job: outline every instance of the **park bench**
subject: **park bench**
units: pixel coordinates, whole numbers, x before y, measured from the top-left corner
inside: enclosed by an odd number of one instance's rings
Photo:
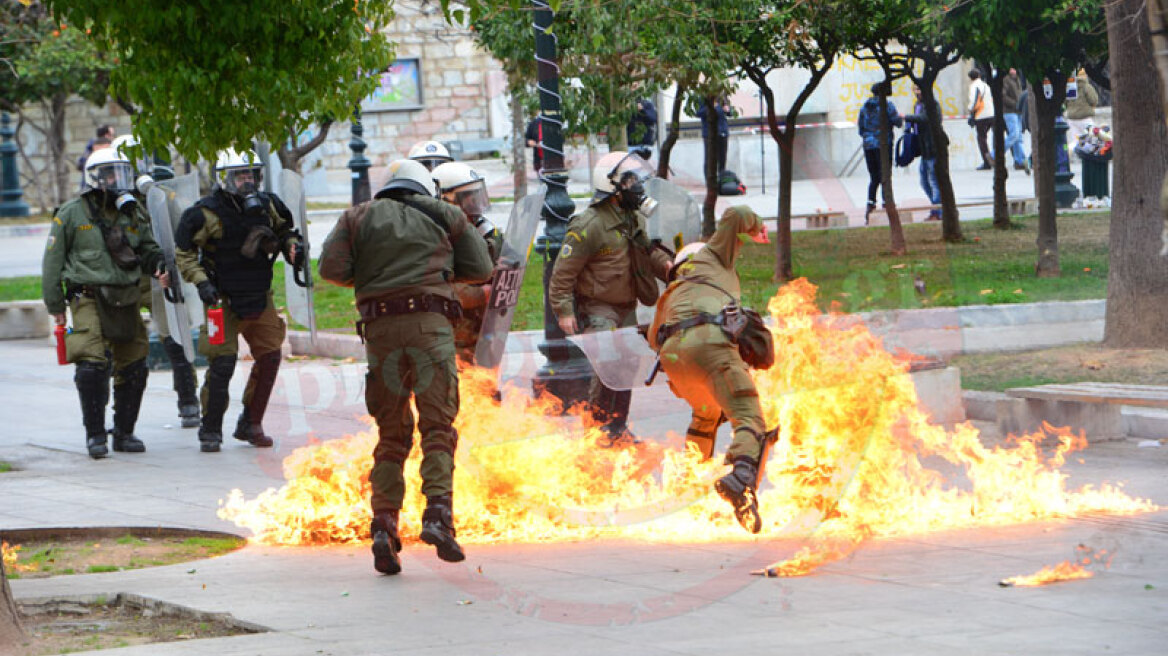
[[[1123,437],[1128,433],[1123,407],[1168,409],[1168,387],[1117,383],[1084,382],[1069,384],[1053,384],[1006,389],[1008,402],[999,406],[998,415],[999,428],[1005,433],[1017,434],[1039,430],[1043,421],[1055,426],[1070,426],[1075,432],[1084,431],[1089,439],[1103,439]]]
[[[510,140],[506,138],[483,138],[479,139],[465,139],[443,142],[454,160],[478,159],[484,157],[498,157],[510,150]]]
[[[941,210],[941,205],[924,205],[922,206],[901,206],[897,207],[902,224],[924,221],[932,210]],[[1008,214],[1012,216],[1035,213],[1037,209],[1037,199],[1033,198],[1007,199]],[[879,226],[888,224],[887,214],[883,208],[876,208],[870,213],[869,224]],[[964,208],[993,206],[993,199],[982,201],[973,201],[956,204],[959,210]]]
[[[791,216],[792,221],[802,219],[806,221],[806,229],[823,229],[841,227],[848,227],[848,221],[847,213],[842,211],[822,211],[813,213],[795,214]]]

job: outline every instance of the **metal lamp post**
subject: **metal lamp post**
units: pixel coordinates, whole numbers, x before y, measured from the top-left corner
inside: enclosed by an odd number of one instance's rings
[[[557,41],[555,35],[548,32],[555,16],[546,0],[532,0],[534,11],[534,25],[540,108],[542,135],[539,146],[545,155],[540,177],[547,187],[542,216],[545,226],[544,235],[537,240],[536,249],[544,258],[543,276],[544,290],[544,341],[537,346],[546,359],[546,364],[537,371],[534,381],[535,390],[550,392],[562,400],[565,408],[586,399],[592,372],[587,360],[579,350],[564,338],[548,300],[549,281],[575,206],[567,191],[568,174],[564,159],[563,122],[559,89],[559,67],[557,61]]]
[[[349,147],[353,154],[348,163],[348,167],[352,172],[352,183],[351,202],[354,206],[369,200],[371,196],[371,191],[369,175],[370,161],[364,154],[366,146],[363,136],[360,107],[354,107],[354,112],[350,130],[351,136]]]
[[[2,191],[0,191],[0,217],[23,217],[29,215],[29,207],[22,199],[23,193],[19,181],[18,164],[16,160],[18,148],[13,139],[15,132],[11,125],[11,119],[8,113],[4,112],[0,116],[0,174],[2,181]]]

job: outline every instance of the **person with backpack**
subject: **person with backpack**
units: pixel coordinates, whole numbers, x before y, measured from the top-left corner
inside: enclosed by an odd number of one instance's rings
[[[936,206],[940,204],[941,197],[935,169],[936,159],[936,150],[933,139],[931,124],[926,114],[920,88],[914,85],[913,89],[915,100],[914,113],[903,117],[908,124],[904,138],[907,139],[911,131],[914,147],[920,159],[919,170],[919,178],[922,189],[932,205]],[[941,220],[941,211],[935,208],[930,210],[927,221]]]
[[[876,194],[882,182],[882,163],[880,157],[880,125],[881,97],[889,117],[890,127],[899,127],[903,125],[903,121],[895,106],[888,97],[891,93],[891,87],[885,82],[878,82],[871,86],[872,95],[862,106],[857,119],[857,123],[862,142],[869,177],[869,181],[865,221],[866,225],[872,211],[876,206]],[[891,134],[890,133],[889,150],[889,159],[892,155]],[[891,160],[886,163],[891,166]]]

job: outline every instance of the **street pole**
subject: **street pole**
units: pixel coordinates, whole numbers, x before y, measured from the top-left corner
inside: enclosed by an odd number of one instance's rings
[[[0,179],[2,179],[2,191],[0,191],[0,217],[23,217],[29,215],[29,206],[22,200],[23,192],[20,185],[17,158],[18,148],[13,139],[15,132],[11,125],[11,118],[7,112],[3,112],[0,116]]]
[[[547,189],[541,217],[545,226],[544,235],[536,241],[536,250],[543,256],[544,310],[544,341],[537,346],[547,361],[536,373],[533,384],[536,391],[547,391],[559,398],[565,408],[586,399],[592,374],[588,361],[579,350],[565,339],[549,303],[548,292],[550,278],[567,230],[567,223],[576,209],[566,189],[569,178],[564,159],[563,123],[559,87],[559,67],[557,61],[557,40],[555,35],[548,32],[555,17],[547,0],[532,0],[540,108],[539,120],[542,128],[541,147],[545,156],[540,176]]]
[[[371,166],[371,162],[364,154],[366,144],[362,137],[363,131],[360,107],[355,107],[350,129],[351,133],[351,139],[348,145],[353,154],[348,163],[348,167],[352,172],[352,181],[351,204],[355,206],[371,199],[371,190],[368,170]]]

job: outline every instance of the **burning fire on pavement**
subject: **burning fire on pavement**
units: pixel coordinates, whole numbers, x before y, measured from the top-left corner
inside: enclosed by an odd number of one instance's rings
[[[800,576],[843,556],[868,539],[1071,517],[1090,512],[1126,514],[1156,510],[1150,501],[1131,497],[1112,483],[1069,488],[1063,466],[1067,455],[1086,446],[1086,438],[1055,427],[987,448],[969,423],[951,430],[932,424],[919,405],[905,355],[894,355],[853,316],[822,313],[814,303],[815,287],[803,279],[783,287],[769,303],[777,358],[773,369],[753,372],[768,425],[782,426],[758,497],[765,525],[757,538],[744,532],[711,485],[726,469],[719,456],[702,463],[696,450],[667,449],[652,440],[628,449],[601,449],[582,416],[562,417],[556,399],[507,392],[501,405],[492,399],[492,372],[471,369],[461,371],[461,410],[455,425],[460,435],[453,501],[459,540],[466,544],[566,541],[600,538],[630,538],[653,542],[707,542],[791,539],[805,545],[789,559],[771,565],[764,574]],[[368,478],[377,429],[297,448],[283,463],[286,484],[249,500],[234,489],[219,511],[221,517],[251,530],[255,541],[275,545],[318,545],[362,542],[368,539],[370,488]],[[402,514],[404,539],[416,538],[423,504],[418,476],[419,448],[406,465],[409,492]]]
[[[1093,577],[1095,572],[1089,569],[1092,565],[1102,564],[1104,568],[1108,568],[1114,554],[1102,549],[1096,550],[1084,545],[1079,545],[1076,549],[1076,559],[1065,561],[1054,566],[1045,566],[1036,574],[1015,576],[1000,581],[999,586],[1007,587],[1039,586],[1057,582],[1089,578]]]

